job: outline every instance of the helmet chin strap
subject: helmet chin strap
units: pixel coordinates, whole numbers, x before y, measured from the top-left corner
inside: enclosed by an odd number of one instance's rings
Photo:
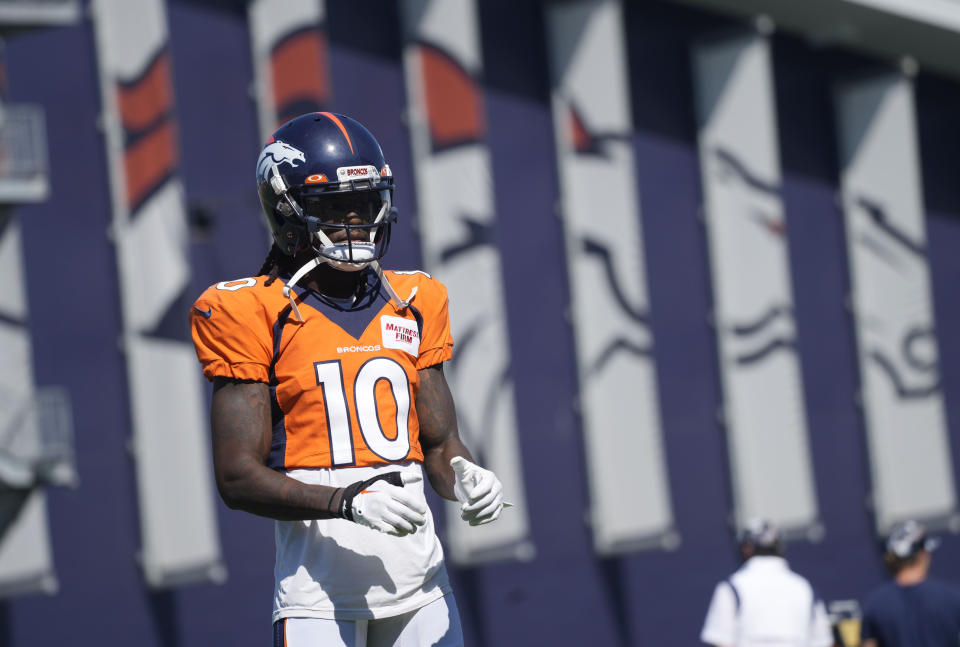
[[[292,288],[302,278],[316,267],[327,261],[323,257],[317,256],[309,261],[293,274],[283,287],[283,293],[289,300],[293,311],[300,323],[304,321],[297,305]]]
[[[290,280],[283,286],[283,292],[290,302],[293,313],[301,324],[304,320],[300,312],[295,299],[295,294],[292,289],[302,278],[319,265],[325,263],[333,264],[330,259],[321,256],[317,256],[305,264],[291,276]],[[377,260],[362,264],[365,265],[369,264],[377,274],[396,309],[401,310],[407,308],[417,293],[417,287],[413,288],[407,299],[401,300],[387,278]]]
[[[401,300],[384,274],[382,269],[378,261],[374,260],[370,264],[376,272],[396,309],[401,310],[406,309],[415,296],[418,288],[415,285],[406,300]]]

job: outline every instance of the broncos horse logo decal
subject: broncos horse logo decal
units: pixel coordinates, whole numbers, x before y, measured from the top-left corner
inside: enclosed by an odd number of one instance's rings
[[[273,164],[281,165],[285,163],[289,164],[293,167],[298,167],[300,162],[305,162],[305,156],[303,152],[281,141],[277,140],[265,147],[258,160],[257,167],[257,174],[258,178],[266,178],[269,171]]]

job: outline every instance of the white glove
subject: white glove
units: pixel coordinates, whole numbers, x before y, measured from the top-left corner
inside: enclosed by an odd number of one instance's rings
[[[415,495],[412,490],[403,489],[405,484],[421,482],[423,477],[419,474],[410,472],[391,472],[360,482],[355,483],[345,488],[340,507],[340,516],[357,523],[391,535],[402,536],[414,533],[426,522],[426,502]]]
[[[503,497],[503,488],[500,481],[492,471],[480,467],[458,455],[450,460],[450,465],[454,470],[456,478],[454,486],[454,493],[461,505],[460,510],[461,518],[472,526],[480,525],[494,521],[499,517],[504,506]]]

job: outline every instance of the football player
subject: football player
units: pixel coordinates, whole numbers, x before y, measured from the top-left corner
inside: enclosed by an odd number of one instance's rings
[[[220,495],[229,507],[276,519],[274,644],[289,647],[316,646],[462,645],[459,617],[424,494],[423,472],[441,497],[459,501],[462,519],[473,525],[495,521],[503,508],[502,486],[494,473],[477,465],[458,435],[454,405],[442,368],[452,349],[446,288],[427,273],[386,271],[380,267],[398,214],[392,205],[393,177],[376,140],[363,125],[344,115],[322,112],[299,116],[277,129],[256,162],[259,198],[273,234],[273,245],[257,276],[221,282],[204,291],[191,310],[192,334],[205,377],[213,381],[212,416],[214,471]]]

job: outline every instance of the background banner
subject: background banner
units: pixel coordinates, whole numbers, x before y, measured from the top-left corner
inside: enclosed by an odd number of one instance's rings
[[[164,6],[161,0],[95,0],[92,5],[97,46],[113,213],[111,233],[116,248],[123,327],[121,342],[126,361],[132,431],[131,450],[136,468],[142,549],[140,560],[147,582],[153,587],[166,587],[185,582],[222,581],[226,573],[221,563],[206,417],[196,356],[189,338],[187,314],[195,295],[191,293],[186,216],[182,183],[178,177],[178,138]]]
[[[877,531],[883,534],[893,523],[908,518],[921,519],[938,526],[957,519],[955,486],[944,408],[931,291],[912,84],[908,78],[892,72],[838,84],[835,95],[841,164],[841,182],[852,293],[851,302],[858,346],[862,411],[867,433],[873,491],[871,496]]]
[[[552,69],[552,101],[560,184],[572,321],[576,343],[580,414],[582,419],[590,496],[590,521],[597,553],[612,554],[653,547],[675,548],[680,540],[674,525],[663,445],[655,360],[633,144],[630,99],[620,5],[619,1],[558,3],[547,10]]]
[[[702,42],[694,47],[693,56],[700,164],[704,195],[704,211],[714,296],[714,318],[724,399],[723,408],[734,500],[734,519],[737,530],[750,518],[761,517],[774,521],[788,534],[809,533],[811,538],[819,538],[818,509],[810,456],[803,386],[800,370],[787,236],[788,228],[781,193],[781,171],[769,42],[759,34]]]
[[[404,31],[404,58],[409,106],[409,121],[418,203],[418,224],[425,270],[437,273],[448,289],[455,350],[446,375],[456,402],[461,436],[481,464],[494,471],[503,483],[506,500],[516,504],[495,523],[471,528],[459,519],[458,504],[449,503],[447,533],[454,562],[472,563],[505,558],[533,557],[518,442],[508,334],[499,253],[496,246],[496,218],[492,206],[492,188],[483,94],[480,82],[482,59],[474,0],[405,0],[402,4]]]

